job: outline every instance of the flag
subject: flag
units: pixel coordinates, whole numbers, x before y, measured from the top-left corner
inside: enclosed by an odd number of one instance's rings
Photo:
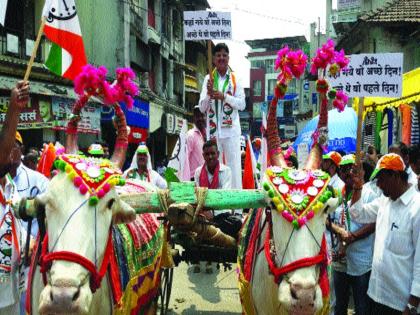
[[[84,47],[78,16],[74,0],[65,1],[59,0],[46,0],[43,12],[43,16],[46,20],[44,31],[45,35],[52,43],[49,55],[45,64],[48,69],[58,75],[73,80],[80,73],[83,66],[87,64],[87,60]]]
[[[7,6],[8,0],[0,0],[0,23],[3,27],[5,24],[5,20],[6,16]]]
[[[243,189],[254,189],[256,188],[255,183],[255,177],[257,173],[256,162],[255,157],[249,136],[248,137],[246,145],[246,153],[245,157],[244,170],[242,182]]]
[[[177,177],[182,181],[190,181],[190,171],[189,164],[187,160],[186,136],[188,129],[188,125],[187,120],[184,119],[180,134],[177,142],[171,155],[171,158],[167,166],[177,170]]]

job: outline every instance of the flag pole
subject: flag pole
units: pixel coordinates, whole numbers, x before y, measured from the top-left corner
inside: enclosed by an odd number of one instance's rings
[[[356,151],[356,164],[359,164],[361,160],[361,156],[362,136],[362,125],[363,121],[364,101],[364,97],[360,97],[358,107],[358,117],[357,132]]]
[[[209,79],[211,79],[212,71],[213,71],[212,66],[212,53],[211,40],[208,40],[207,43],[207,51],[208,65]]]
[[[41,22],[37,37],[33,48],[31,57],[27,66],[26,73],[25,71],[24,81],[27,81],[29,78],[34,61],[37,53],[38,49],[43,33],[46,22],[46,20],[44,16],[43,16],[41,20]]]

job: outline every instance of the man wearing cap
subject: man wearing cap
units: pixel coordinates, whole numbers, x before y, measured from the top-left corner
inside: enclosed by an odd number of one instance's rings
[[[321,169],[329,174],[331,178],[329,184],[337,193],[341,192],[344,186],[344,182],[340,178],[338,175],[339,164],[340,164],[342,157],[338,152],[334,151],[330,151],[329,153],[323,155],[323,159],[321,165]],[[334,314],[335,304],[336,306],[336,300],[334,287],[334,283],[332,273],[329,278],[331,291],[330,294],[330,314]],[[328,247],[330,250],[331,253],[333,237],[332,234],[327,232],[326,236]],[[329,229],[330,225],[328,220],[327,222],[327,228]]]
[[[203,152],[202,150],[206,135],[206,125],[205,116],[200,110],[197,105],[194,109],[194,114],[193,119],[194,127],[187,132],[186,139],[186,148],[187,156],[185,162],[184,170],[189,171],[188,174],[184,174],[183,178],[188,179],[194,180],[195,170],[200,166],[204,164]]]
[[[152,168],[150,155],[147,146],[143,144],[140,144],[137,149],[132,161],[131,165],[129,169],[125,171],[124,176],[125,178],[132,179],[140,180],[148,182],[161,189],[166,189],[167,185],[166,181],[155,171]]]
[[[242,87],[236,78],[235,74],[229,69],[229,49],[227,45],[223,43],[218,43],[213,50],[213,61],[216,67],[210,77],[207,75],[204,80],[199,103],[200,111],[207,114],[207,140],[216,140],[220,151],[222,160],[226,161],[226,165],[230,167],[232,174],[232,188],[237,189],[242,189],[240,140],[241,132],[239,112],[245,109],[245,94]]]
[[[336,190],[340,192],[344,186],[344,182],[342,181],[338,175],[338,172],[340,164],[342,157],[338,152],[332,151],[322,156],[324,157],[323,158],[321,166],[321,169],[329,174],[331,178],[329,185],[333,187]]]
[[[17,189],[20,198],[34,198],[39,194],[44,193],[47,189],[49,181],[43,174],[31,169],[22,163],[22,157],[24,150],[23,140],[19,132],[16,132],[16,137],[15,148],[13,149],[17,153],[11,155],[11,168],[9,173]],[[28,223],[21,221],[22,226],[26,231],[27,233],[31,233],[32,237],[32,242],[33,244],[38,232],[38,223],[36,219],[33,219],[31,229],[31,231],[28,231]],[[21,314],[24,314],[26,292],[23,291],[21,301]],[[29,268],[25,268],[25,278],[29,272]]]
[[[371,178],[377,178],[377,185],[384,194],[370,203],[363,203],[361,199],[363,184],[363,172],[360,166],[355,167],[352,172],[353,180],[353,188],[352,205],[350,210],[353,220],[362,223],[376,223],[376,229],[371,277],[369,284],[368,294],[373,301],[372,306],[372,314],[415,314],[419,313],[420,288],[420,195],[408,181],[408,175],[405,171],[405,164],[399,155],[392,153],[385,155],[379,160]]]
[[[340,315],[347,315],[348,303],[349,305],[350,287],[353,295],[356,314],[365,315],[370,314],[370,303],[367,293],[371,268],[373,251],[373,247],[375,224],[360,224],[351,220],[349,212],[350,200],[353,193],[353,183],[350,171],[355,163],[355,157],[352,153],[341,158],[339,172],[339,176],[345,185],[342,189],[341,194],[341,204],[331,216],[332,221],[330,229],[337,237],[333,249],[333,277],[336,299],[335,310],[335,314]],[[367,187],[363,187],[362,200],[366,204],[378,197],[376,193]]]
[[[11,205],[19,200],[19,195],[11,177],[8,173],[12,167],[11,160],[20,159],[21,153],[15,147],[16,132],[18,120],[20,112],[27,104],[29,100],[29,83],[21,81],[16,86],[11,93],[10,103],[7,112],[5,121],[0,134],[0,237],[0,315],[7,314],[19,314],[19,292],[20,274],[19,270],[26,234],[24,230],[21,226],[21,222],[15,218],[12,210]]]
[[[93,157],[102,158],[104,157],[104,149],[101,144],[95,143],[90,145],[87,152],[89,156]]]

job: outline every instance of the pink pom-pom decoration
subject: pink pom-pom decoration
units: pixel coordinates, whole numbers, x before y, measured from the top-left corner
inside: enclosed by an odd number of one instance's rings
[[[299,226],[301,227],[307,223],[307,220],[306,215],[305,217],[299,218],[298,221]]]
[[[117,101],[126,103],[127,108],[132,108],[134,102],[133,97],[139,94],[139,90],[137,86],[133,81],[136,76],[132,69],[128,68],[118,68],[116,71],[117,81],[114,87],[115,95]]]
[[[83,181],[81,177],[79,176],[77,176],[75,177],[73,182],[75,187],[80,187],[82,185]]]
[[[85,195],[87,193],[88,189],[88,188],[85,184],[81,184],[79,187],[79,190],[82,195]]]
[[[312,210],[308,212],[306,216],[308,220],[311,220],[314,216],[314,210],[313,212]]]
[[[345,107],[348,102],[348,97],[343,91],[339,90],[338,92],[337,90],[336,96],[333,102],[333,106],[340,112],[344,111]]]
[[[285,218],[288,222],[292,222],[294,218],[288,211],[282,211],[281,213],[284,219]]]
[[[110,183],[105,183],[102,188],[106,194],[107,193],[110,191],[111,187],[109,184]]]
[[[100,189],[97,193],[98,198],[100,198],[100,199],[104,197],[106,193],[105,192],[103,189]]]
[[[275,62],[275,69],[280,71],[280,72],[277,78],[280,83],[286,85],[294,78],[292,77],[300,78],[302,75],[304,73],[307,61],[307,57],[302,50],[293,51],[289,49],[290,48],[286,45],[281,49],[277,52],[277,58]]]

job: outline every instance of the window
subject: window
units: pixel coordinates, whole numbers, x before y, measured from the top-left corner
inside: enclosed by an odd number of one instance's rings
[[[253,83],[253,95],[256,96],[261,96],[262,82],[261,80],[254,80]]]
[[[269,79],[268,82],[268,93],[266,94],[270,95],[274,95],[274,89],[277,83],[277,80],[275,79]]]
[[[274,60],[272,59],[268,59],[270,60],[265,60],[265,66],[267,73],[273,73],[275,72],[274,67]]]

